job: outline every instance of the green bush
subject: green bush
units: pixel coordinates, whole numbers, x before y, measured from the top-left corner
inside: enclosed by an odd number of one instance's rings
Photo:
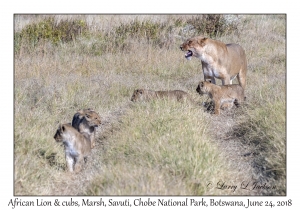
[[[108,32],[97,32],[93,34],[93,39],[91,44],[86,51],[94,55],[100,56],[104,53],[114,53],[122,51],[128,51],[132,50],[132,41],[139,41],[146,40],[150,44],[156,45],[159,41],[160,35],[164,32],[163,27],[165,26],[158,23],[154,23],[149,20],[144,21],[140,21],[136,19],[129,23],[123,23],[119,26],[116,27],[112,30]]]
[[[122,24],[118,27],[115,30],[116,35],[122,37],[126,37],[145,38],[149,40],[154,40],[158,38],[159,32],[163,27],[163,26],[157,23],[154,23],[149,20],[143,21],[134,20],[134,21],[128,24]]]
[[[217,14],[218,15],[212,14],[208,14],[204,15],[200,15],[187,20],[187,23],[193,26],[193,30],[194,29],[196,34],[200,34],[209,36],[210,37],[214,37],[219,36],[237,31],[238,29],[238,21],[231,21],[227,19],[225,15]]]
[[[20,50],[21,44],[32,49],[34,48],[41,42],[49,41],[55,44],[62,42],[68,42],[76,39],[79,35],[84,34],[88,32],[88,28],[86,22],[82,20],[63,20],[58,23],[56,23],[53,17],[50,17],[37,23],[33,23],[23,28],[21,32],[16,33],[14,38],[15,44],[15,49],[16,51]]]

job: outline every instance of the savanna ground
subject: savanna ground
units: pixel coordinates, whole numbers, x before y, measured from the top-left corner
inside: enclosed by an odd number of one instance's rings
[[[280,15],[23,15],[15,15],[14,48],[15,67],[14,78],[14,195],[286,195],[286,15]],[[248,71],[246,92],[247,100],[243,106],[224,112],[218,117],[207,112],[200,104],[207,100],[207,96],[201,97],[195,91],[198,82],[203,79],[200,61],[194,58],[190,61],[186,60],[179,46],[185,39],[199,34],[203,34],[226,43],[234,42],[240,44],[245,49],[248,62]],[[84,169],[78,174],[67,174],[64,157],[63,146],[56,143],[53,137],[59,123],[68,123],[79,108],[94,108],[102,117],[102,124],[97,130],[96,146],[89,157]],[[129,102],[135,88],[146,88],[156,90],[166,90],[177,89],[187,91],[197,101],[196,105],[164,100],[136,103]],[[228,186],[237,186],[237,190],[227,189]],[[252,189],[255,184],[264,188]],[[247,189],[241,189],[248,184]]]

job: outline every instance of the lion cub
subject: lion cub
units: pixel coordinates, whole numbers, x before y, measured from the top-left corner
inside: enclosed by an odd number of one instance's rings
[[[73,117],[72,124],[73,127],[81,133],[85,133],[89,135],[90,136],[91,144],[91,148],[94,148],[95,146],[95,127],[98,127],[101,123],[101,119],[99,115],[93,110],[89,108],[87,109],[82,109],[77,111]]]
[[[134,90],[134,92],[131,98],[131,101],[135,102],[138,101],[148,101],[152,99],[163,98],[175,99],[176,100],[182,102],[180,101],[185,101],[187,100],[193,102],[193,100],[192,100],[187,92],[179,90],[162,91],[158,91],[143,89],[136,89],[138,90]]]
[[[211,83],[211,81],[201,81],[197,87],[196,91],[201,95],[206,94],[210,95],[209,96],[212,100],[215,106],[215,114],[218,115],[220,114],[220,109],[223,104],[230,104],[230,109],[234,104],[239,107],[239,103],[245,102],[244,101],[245,97],[244,96],[244,90],[241,86],[236,84],[230,85],[221,85],[223,86],[216,85]]]
[[[71,172],[75,171],[76,172],[80,171],[82,165],[86,157],[91,151],[91,142],[89,138],[89,135],[85,133],[81,134],[73,127],[69,124],[62,124],[64,125],[59,125],[59,126],[55,135],[54,134],[54,138],[57,142],[61,142],[64,144],[65,156],[68,169]]]

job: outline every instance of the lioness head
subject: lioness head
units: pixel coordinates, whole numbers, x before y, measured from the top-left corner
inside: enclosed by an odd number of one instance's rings
[[[191,60],[192,56],[198,57],[202,55],[199,54],[202,54],[203,48],[206,44],[207,38],[201,36],[197,36],[186,40],[180,47],[181,50],[186,52],[185,57],[186,59]]]
[[[131,101],[136,102],[136,101],[141,100],[142,96],[143,98],[144,89],[136,89],[138,90],[134,90],[134,92],[131,98]]]
[[[200,95],[207,94],[209,91],[208,85],[212,82],[210,81],[201,81],[197,87],[196,90],[199,94]]]

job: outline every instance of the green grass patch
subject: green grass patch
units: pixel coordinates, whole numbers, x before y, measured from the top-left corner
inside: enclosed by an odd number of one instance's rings
[[[53,17],[48,17],[41,21],[36,23],[29,24],[19,32],[15,33],[14,42],[15,48],[15,52],[19,52],[21,46],[25,46],[29,48],[27,49],[33,50],[39,43],[49,41],[54,44],[57,44],[61,42],[65,42],[74,41],[80,35],[84,34],[88,32],[87,23],[83,20],[62,20],[57,23]]]

